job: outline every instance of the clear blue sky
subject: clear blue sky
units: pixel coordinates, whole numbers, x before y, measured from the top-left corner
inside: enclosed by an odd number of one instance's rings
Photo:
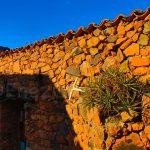
[[[83,26],[87,27],[91,22],[96,22],[94,23],[99,24],[102,20],[106,18],[112,21],[118,14],[123,14],[127,16],[131,13],[132,10],[136,9],[140,9],[144,11],[150,6],[150,0],[0,0],[0,46],[7,46],[13,48],[24,46],[28,44],[28,43],[32,43],[36,40],[40,41],[43,38],[47,38],[52,35],[56,37],[59,32],[66,33],[70,29],[77,31],[78,27]]]

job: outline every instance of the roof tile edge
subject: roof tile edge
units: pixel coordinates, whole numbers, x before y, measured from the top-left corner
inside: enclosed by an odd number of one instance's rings
[[[13,49],[7,50],[3,52],[0,52],[0,56],[2,57],[6,55],[11,55],[13,53],[18,53],[20,51],[24,51],[26,49],[30,49],[31,47],[35,47],[36,45],[41,46],[46,43],[51,43],[49,44],[55,43],[59,43],[63,42],[64,38],[70,39],[75,36],[75,37],[79,37],[80,36],[84,33],[90,33],[95,29],[97,28],[102,29],[105,27],[108,27],[116,25],[122,19],[128,22],[132,21],[134,18],[145,19],[150,13],[150,7],[148,7],[145,12],[142,12],[142,10],[138,9],[132,11],[128,17],[125,17],[127,16],[121,14],[119,15],[112,21],[106,19],[102,20],[100,24],[98,25],[93,23],[89,24],[87,28],[83,27],[82,26],[78,28],[76,32],[72,30],[69,30],[66,34],[60,33],[56,36],[58,37],[51,36],[47,39],[42,39],[40,42],[36,41],[32,44],[28,44],[27,46],[24,46],[20,48]]]

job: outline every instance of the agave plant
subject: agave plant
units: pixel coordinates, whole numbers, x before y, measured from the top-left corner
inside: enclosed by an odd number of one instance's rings
[[[115,115],[124,111],[128,112],[129,114],[129,110],[133,110],[139,112],[141,112],[142,107],[141,103],[142,97],[142,95],[148,92],[148,90],[147,85],[145,85],[139,82],[138,77],[130,77],[130,78],[126,75],[120,72],[116,69],[110,69],[105,72],[102,72],[101,75],[95,78],[94,82],[89,82],[87,86],[85,87],[85,91],[82,95],[83,101],[82,100],[82,105],[90,110],[94,107],[95,107],[99,108],[100,112],[105,116]]]

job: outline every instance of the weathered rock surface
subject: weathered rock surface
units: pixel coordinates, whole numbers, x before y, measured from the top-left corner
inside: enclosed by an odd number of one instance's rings
[[[50,150],[59,149],[68,150],[72,149],[95,150],[101,150],[112,149],[116,150],[136,148],[135,149],[143,148],[145,150],[150,148],[150,129],[149,125],[150,121],[149,116],[150,101],[147,96],[143,96],[142,103],[142,113],[141,117],[137,112],[130,110],[129,113],[123,112],[117,116],[119,120],[112,120],[112,115],[110,120],[101,116],[100,109],[92,109],[89,111],[81,105],[81,96],[87,83],[88,79],[92,79],[103,71],[106,71],[109,67],[118,68],[120,72],[122,72],[130,76],[139,76],[139,80],[144,83],[150,85],[150,15],[146,13],[140,17],[138,17],[139,12],[134,19],[132,17],[127,19],[127,20],[123,17],[116,20],[112,23],[105,21],[102,26],[92,25],[86,29],[80,29],[75,33],[70,31],[64,36],[59,35],[55,40],[51,37],[47,40],[43,40],[32,45],[28,45],[14,51],[1,53],[0,58],[0,72],[1,76],[6,78],[8,76],[7,84],[8,82],[15,90],[6,94],[12,97],[19,88],[27,91],[28,95],[22,96],[20,92],[21,98],[28,98],[33,97],[34,104],[25,104],[25,136],[28,142],[28,148],[35,150]],[[3,128],[14,124],[5,124],[6,117],[0,124],[0,133],[8,130],[3,130]],[[0,79],[0,91],[2,91],[4,84],[4,78]],[[5,142],[6,142],[4,149],[8,149],[9,142],[8,141],[9,137],[7,137]],[[26,76],[30,78],[27,80],[19,77],[26,77]],[[2,142],[0,137],[0,147]]]

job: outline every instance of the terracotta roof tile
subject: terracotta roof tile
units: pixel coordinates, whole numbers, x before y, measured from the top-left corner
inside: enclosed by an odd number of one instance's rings
[[[71,30],[70,30],[66,33],[65,38],[71,39],[75,34],[75,31]]]

